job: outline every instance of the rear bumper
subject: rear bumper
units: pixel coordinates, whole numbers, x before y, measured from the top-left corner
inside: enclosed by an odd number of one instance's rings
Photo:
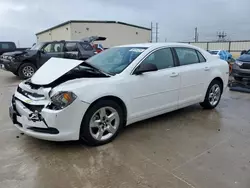
[[[81,123],[83,116],[89,105],[89,104],[77,100],[63,110],[51,110],[44,107],[41,112],[33,112],[26,107],[24,102],[13,96],[11,104],[9,110],[10,118],[12,119],[13,123],[19,130],[27,135],[40,139],[52,141],[63,141],[78,140],[79,138]]]
[[[234,64],[232,70],[232,75],[236,77],[249,78],[250,78],[250,69],[241,69],[238,65]]]

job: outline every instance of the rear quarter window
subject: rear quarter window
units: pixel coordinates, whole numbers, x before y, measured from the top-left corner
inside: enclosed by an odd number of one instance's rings
[[[198,51],[196,51],[200,62],[206,62],[206,60],[202,54]]]
[[[93,47],[88,43],[81,43],[81,47],[82,46],[84,50],[88,51],[92,51],[93,49]]]

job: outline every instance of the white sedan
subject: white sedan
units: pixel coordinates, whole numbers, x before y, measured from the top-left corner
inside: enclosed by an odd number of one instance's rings
[[[85,141],[90,145],[99,145],[107,143],[114,139],[123,127],[132,123],[188,106],[199,102],[203,108],[214,109],[219,103],[221,96],[227,85],[229,74],[229,68],[227,62],[219,59],[213,56],[204,50],[190,45],[178,43],[150,43],[148,44],[137,44],[114,47],[103,52],[89,59],[85,62],[76,60],[52,58],[47,62],[36,72],[32,78],[20,83],[12,99],[11,105],[9,109],[11,119],[17,128],[26,134],[41,139],[55,141],[59,141],[76,140],[80,139]]]

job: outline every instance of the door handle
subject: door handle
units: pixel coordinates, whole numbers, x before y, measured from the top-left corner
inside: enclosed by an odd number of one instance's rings
[[[210,67],[205,67],[204,69],[205,71],[209,71],[210,69]]]
[[[179,74],[180,73],[172,72],[170,76],[171,77],[177,77]]]

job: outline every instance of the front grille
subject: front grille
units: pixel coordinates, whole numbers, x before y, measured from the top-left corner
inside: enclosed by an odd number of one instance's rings
[[[30,92],[28,91],[23,90],[23,89],[18,86],[17,91],[18,92],[23,95],[27,97],[30,96],[34,97],[35,98],[40,98],[45,96],[40,94]]]
[[[244,63],[239,67],[242,69],[250,69],[250,62],[248,63]]]
[[[14,99],[17,100],[21,102],[26,108],[33,112],[38,111],[36,112],[41,112],[44,107],[44,105],[34,105],[28,104],[22,101],[17,98]]]
[[[22,102],[24,106],[28,108],[29,110],[33,112],[38,111],[36,112],[41,112],[44,107],[44,105],[33,105],[25,103]]]

